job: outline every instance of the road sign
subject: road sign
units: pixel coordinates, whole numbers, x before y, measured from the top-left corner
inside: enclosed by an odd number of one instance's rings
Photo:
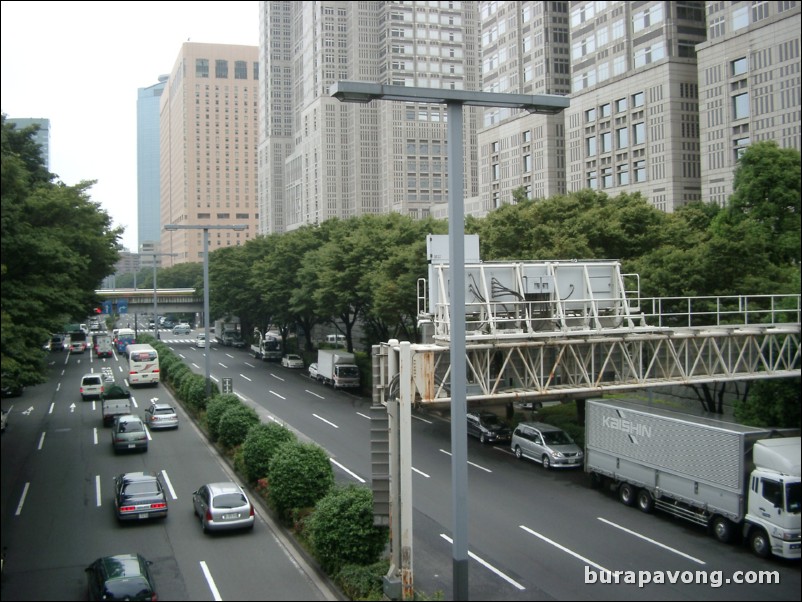
[[[128,312],[128,300],[126,299],[121,299],[117,300],[117,313],[120,314],[127,314]]]
[[[222,377],[222,391],[224,394],[233,393],[233,379],[230,377]]]

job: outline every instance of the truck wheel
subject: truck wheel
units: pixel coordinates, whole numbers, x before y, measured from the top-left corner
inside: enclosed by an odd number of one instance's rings
[[[648,514],[652,512],[654,505],[654,501],[653,497],[649,491],[645,489],[640,489],[637,494],[637,505],[639,509],[643,512]]]
[[[764,530],[760,528],[756,528],[750,533],[749,540],[750,548],[755,555],[762,558],[767,558],[771,552],[771,547],[769,539]]]
[[[730,520],[722,516],[717,516],[713,518],[712,529],[714,537],[721,543],[729,543],[733,540],[734,532],[734,525]]]
[[[622,483],[619,489],[619,499],[624,505],[629,506],[634,506],[636,499],[636,495],[635,488],[631,484],[627,483]]]

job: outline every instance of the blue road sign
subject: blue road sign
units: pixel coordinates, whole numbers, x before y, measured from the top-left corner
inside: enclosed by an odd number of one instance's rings
[[[117,313],[120,314],[127,314],[128,312],[128,300],[126,299],[121,299],[117,300]]]

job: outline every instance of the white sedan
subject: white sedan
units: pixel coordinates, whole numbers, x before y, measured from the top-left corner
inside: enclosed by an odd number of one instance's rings
[[[284,367],[291,368],[304,369],[304,364],[303,359],[299,355],[293,354],[288,354],[282,357],[281,364]]]
[[[308,368],[308,373],[310,378],[314,380],[317,380],[319,375],[318,367],[318,363],[311,363]]]
[[[204,348],[208,345],[206,345],[206,340],[205,333],[198,333],[195,342],[195,346],[199,348]]]

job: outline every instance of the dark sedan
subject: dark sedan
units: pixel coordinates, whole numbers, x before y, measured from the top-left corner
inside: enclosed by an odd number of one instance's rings
[[[114,489],[115,493],[114,505],[117,516],[119,520],[158,518],[166,518],[168,511],[168,504],[161,481],[157,473],[153,472],[132,472],[118,475],[115,479]]]
[[[138,554],[123,554],[96,559],[86,570],[90,600],[142,600],[152,601],[159,600],[149,568],[152,563]]]

